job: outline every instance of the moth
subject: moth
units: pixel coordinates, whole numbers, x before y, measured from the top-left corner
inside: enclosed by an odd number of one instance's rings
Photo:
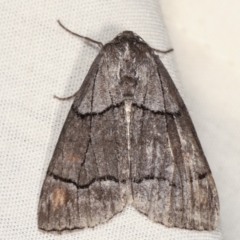
[[[169,74],[157,54],[157,50],[152,48],[138,35],[130,31],[124,31],[118,35],[111,41],[104,45],[94,40],[84,37],[83,38],[98,44],[101,48],[88,73],[81,87],[74,96],[75,99],[69,112],[58,141],[43,184],[38,207],[38,225],[40,229],[48,231],[60,231],[92,227],[106,222],[125,208],[129,204],[153,221],[171,227],[200,230],[213,230],[217,227],[219,219],[219,200],[215,184],[209,167],[187,109]],[[67,29],[59,22],[61,26],[71,33],[76,34]]]

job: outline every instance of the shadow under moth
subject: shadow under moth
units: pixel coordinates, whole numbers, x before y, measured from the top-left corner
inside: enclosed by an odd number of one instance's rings
[[[186,107],[165,67],[155,52],[160,51],[150,47],[141,37],[130,31],[124,31],[107,44],[103,45],[99,42],[83,37],[88,40],[98,44],[101,48],[88,73],[81,87],[74,96],[75,98],[62,130],[51,161],[43,184],[39,202],[38,215],[38,225],[40,229],[47,231],[59,231],[90,227],[106,222],[125,208],[129,204],[155,222],[171,227],[200,230],[213,230],[217,227],[219,218],[219,202],[216,187],[208,164]],[[76,34],[67,29],[58,22],[61,26],[71,33]]]

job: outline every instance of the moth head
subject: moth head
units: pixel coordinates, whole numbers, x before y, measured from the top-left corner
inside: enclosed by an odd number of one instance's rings
[[[123,32],[117,35],[111,42],[112,43],[122,43],[127,41],[127,42],[131,41],[132,42],[145,43],[145,41],[139,36],[135,33],[131,31],[123,31]]]

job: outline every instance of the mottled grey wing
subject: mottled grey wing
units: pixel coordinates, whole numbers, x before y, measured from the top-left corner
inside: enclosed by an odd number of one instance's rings
[[[165,68],[157,56],[152,56],[156,64],[158,76],[151,76],[145,90],[145,97],[141,106],[136,104],[132,106],[131,127],[131,170],[133,189],[133,203],[134,207],[154,221],[162,223],[169,227],[174,227],[201,230],[212,230],[217,227],[219,216],[219,202],[216,187],[210,170],[188,112],[176,88]],[[152,102],[148,100],[147,96],[151,96]],[[163,106],[157,107],[160,102]],[[154,99],[161,99],[155,102]]]
[[[111,93],[114,89],[109,88],[110,75],[102,79],[102,71],[107,67],[101,52],[94,62],[80,89],[69,113],[60,136],[54,153],[48,169],[41,193],[38,212],[38,224],[39,228],[47,231],[55,230],[59,231],[69,229],[92,227],[100,223],[105,222],[123,209],[126,203],[126,194],[121,186],[125,184],[121,179],[127,179],[121,171],[129,168],[127,160],[127,152],[126,129],[124,106],[120,97],[115,93],[115,99],[111,98]]]

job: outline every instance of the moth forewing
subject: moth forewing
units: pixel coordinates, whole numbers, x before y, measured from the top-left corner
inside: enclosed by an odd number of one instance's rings
[[[193,125],[185,105],[166,69],[153,49],[136,34],[130,31],[124,31],[110,42],[103,46],[91,67],[81,87],[77,93],[61,133],[44,181],[39,202],[38,217],[38,228],[48,231],[54,230],[58,231],[89,227],[104,223],[123,210],[127,204],[133,205],[137,210],[156,222],[161,223],[168,227],[174,227],[199,230],[212,230],[217,227],[219,216],[219,202],[216,187],[207,162]]]

